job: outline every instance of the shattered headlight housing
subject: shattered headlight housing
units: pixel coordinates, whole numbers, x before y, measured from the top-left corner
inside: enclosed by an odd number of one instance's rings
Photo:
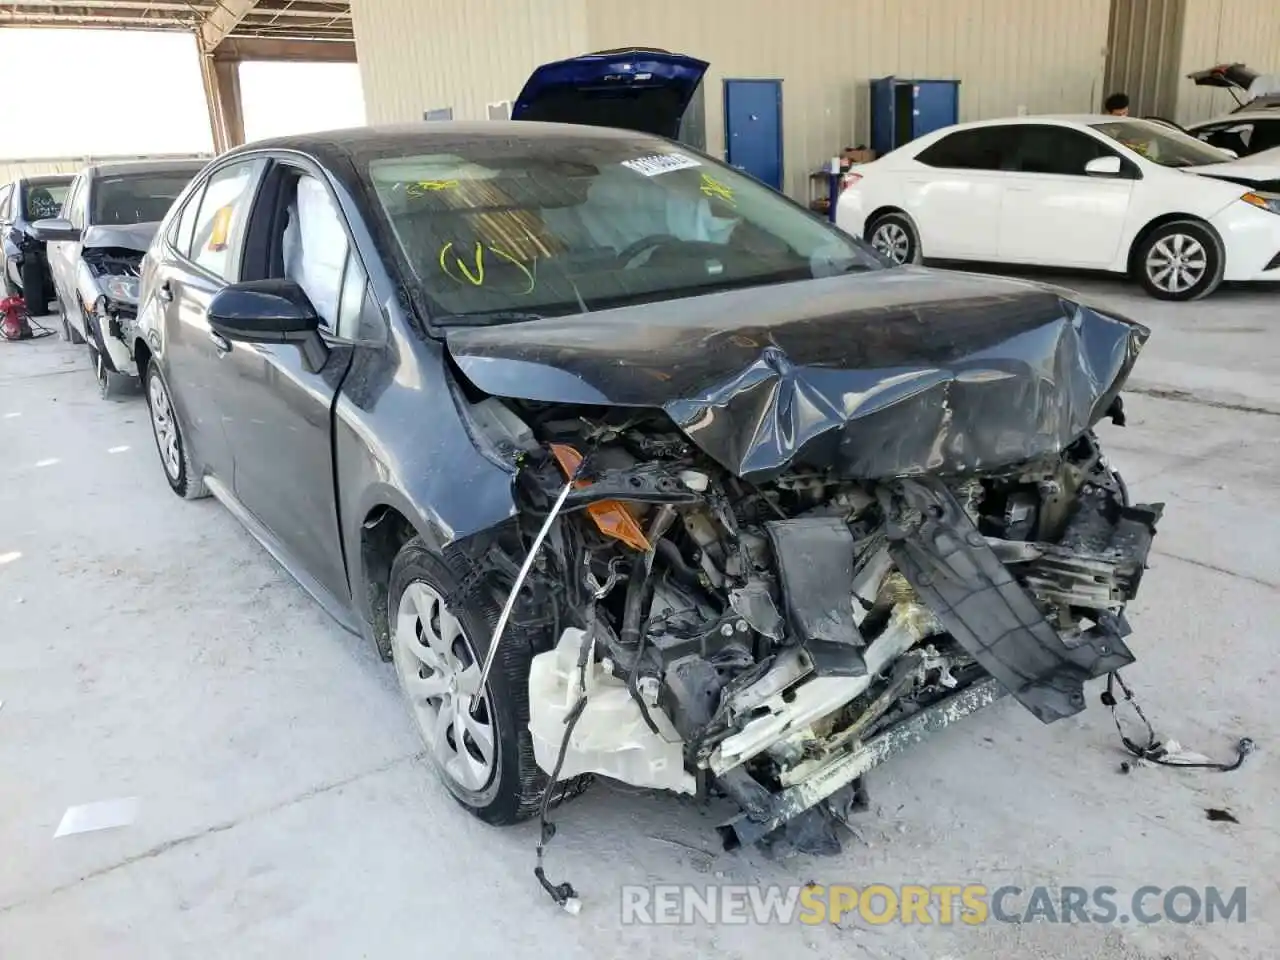
[[[100,284],[107,298],[117,303],[134,306],[138,305],[140,278],[121,275],[110,275],[100,278]]]

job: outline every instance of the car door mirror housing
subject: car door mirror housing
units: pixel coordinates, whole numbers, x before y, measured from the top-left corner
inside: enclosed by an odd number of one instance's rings
[[[31,225],[31,232],[38,240],[46,242],[55,241],[76,241],[80,239],[81,231],[64,218],[48,218],[35,221]]]
[[[290,344],[299,348],[309,369],[314,372],[324,365],[328,352],[320,333],[321,320],[308,296],[298,284],[291,280],[273,279],[232,284],[219,291],[210,301],[207,313],[211,331],[231,341],[266,344]]]
[[[1087,162],[1085,166],[1085,173],[1090,176],[1101,177],[1118,177],[1122,171],[1122,161],[1120,157],[1114,156],[1097,157]]]

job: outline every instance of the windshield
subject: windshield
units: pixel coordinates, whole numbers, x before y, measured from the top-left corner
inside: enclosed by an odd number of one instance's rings
[[[1225,162],[1231,159],[1229,155],[1171,127],[1140,120],[1118,120],[1093,124],[1093,129],[1129,148],[1152,162],[1168,167],[1185,167],[1206,165]]]
[[[882,266],[870,249],[825,224],[754,180],[661,139],[583,136],[579,137],[474,137],[449,143],[449,152],[374,159],[368,165],[370,179],[397,241],[436,323],[500,322],[589,311],[742,287],[822,277]]]
[[[32,181],[27,186],[25,200],[24,218],[28,221],[58,217],[70,187],[70,181]]]
[[[156,222],[163,219],[175,199],[182,191],[197,171],[160,171],[136,174],[102,176],[94,180],[89,223],[96,225],[125,225]]]

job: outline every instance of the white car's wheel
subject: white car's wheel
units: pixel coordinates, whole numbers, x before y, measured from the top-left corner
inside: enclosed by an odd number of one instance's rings
[[[1192,220],[1182,220],[1164,224],[1156,228],[1139,243],[1134,255],[1134,267],[1138,280],[1149,294],[1158,299],[1174,301],[1189,301],[1205,296],[1217,288],[1222,280],[1225,264],[1221,243],[1216,235],[1206,224]]]
[[[914,223],[905,213],[891,212],[877,217],[866,229],[866,239],[874,249],[897,264],[908,264],[919,263],[922,258],[919,236]]]

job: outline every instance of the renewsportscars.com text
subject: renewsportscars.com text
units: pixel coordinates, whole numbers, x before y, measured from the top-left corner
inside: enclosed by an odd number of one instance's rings
[[[990,886],[982,884],[775,886],[729,885],[674,885],[624,886],[621,901],[621,919],[623,924],[658,925],[705,923],[767,924],[859,922],[866,925],[904,924],[977,925],[989,923],[1156,924],[1245,922],[1247,918],[1247,888],[1144,885],[1126,893],[1112,886]]]

